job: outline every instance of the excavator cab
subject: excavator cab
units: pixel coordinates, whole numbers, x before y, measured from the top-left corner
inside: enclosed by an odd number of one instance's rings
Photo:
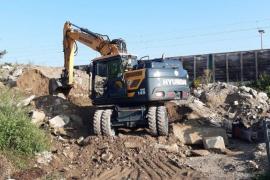
[[[126,55],[119,55],[115,56],[108,56],[107,58],[102,57],[102,59],[98,58],[93,60],[92,85],[92,99],[94,99],[94,102],[104,102],[105,99],[109,100],[111,98],[115,99],[120,98],[127,97],[127,87],[126,82],[124,78],[124,73],[131,69],[135,65],[137,61],[137,57],[136,56]]]

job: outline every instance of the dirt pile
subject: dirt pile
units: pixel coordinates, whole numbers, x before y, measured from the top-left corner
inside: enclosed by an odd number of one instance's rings
[[[30,65],[24,65],[16,64],[7,63],[0,65],[0,80],[3,84],[8,86],[13,87],[17,86],[19,90],[23,91],[25,93],[29,94],[33,94],[37,96],[42,96],[49,95],[49,83],[51,79],[55,79],[60,78],[61,73],[63,68],[51,67],[45,67]],[[75,69],[74,74],[75,81],[74,85],[69,94],[67,98],[72,102],[78,105],[86,106],[91,104],[89,97],[89,89],[90,85],[89,76],[86,71],[80,70]],[[64,97],[61,93],[59,96]]]
[[[134,136],[126,135],[113,138],[90,137],[85,140],[86,145],[82,148],[72,145],[65,145],[71,148],[64,148],[63,152],[58,152],[54,154],[56,162],[55,161],[52,167],[49,166],[47,171],[52,172],[62,171],[65,173],[65,177],[76,177],[94,179],[120,179],[124,178],[137,179],[173,179],[183,177],[202,177],[202,174],[198,174],[189,167],[181,163],[181,159],[180,152],[165,152],[167,151],[156,148],[156,144],[161,144],[158,140],[149,136]],[[171,145],[169,140],[165,139],[161,142]],[[180,147],[179,143],[175,145],[183,151],[185,149]],[[62,161],[67,158],[71,161]],[[60,169],[64,166],[67,168]],[[80,167],[82,168],[75,168]]]
[[[49,78],[42,74],[40,70],[36,69],[29,69],[20,76],[16,82],[18,88],[21,90],[30,94],[34,94],[38,96],[42,96],[50,94],[49,93],[49,87],[48,89],[49,82]]]

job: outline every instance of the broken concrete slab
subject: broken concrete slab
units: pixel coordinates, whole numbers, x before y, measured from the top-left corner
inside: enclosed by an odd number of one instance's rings
[[[191,150],[191,154],[195,156],[206,156],[210,154],[211,153],[207,150],[201,149],[197,149],[199,150]]]
[[[42,151],[44,152],[38,153],[36,155],[36,159],[37,163],[41,164],[45,164],[45,165],[49,164],[52,160],[53,156],[51,152],[46,151]]]
[[[108,162],[113,158],[113,154],[109,152],[110,153],[104,153],[101,155],[101,159],[106,162]]]
[[[219,149],[221,150],[226,149],[225,144],[223,139],[224,138],[220,136],[216,136],[214,137],[204,137],[203,140],[203,144],[206,150],[207,149]]]
[[[53,118],[49,120],[49,123],[50,127],[55,128],[61,128],[68,124],[70,121],[70,117],[69,117],[65,115],[59,115],[57,116],[56,116]]]
[[[17,77],[19,77],[23,72],[23,68],[17,68],[12,72],[12,76]]]
[[[154,147],[157,149],[166,150],[164,151],[175,153],[179,152],[179,148],[177,144],[175,143],[170,145],[159,144],[155,144]]]
[[[18,107],[22,106],[23,107],[27,106],[31,103],[32,99],[33,101],[36,96],[35,95],[31,95],[31,96],[21,101],[17,104]]]
[[[44,112],[42,111],[36,111],[34,110],[30,112],[31,122],[32,123],[38,126],[41,126],[39,125],[43,124],[44,121],[46,116]]]
[[[225,130],[221,128],[209,127],[198,126],[194,126],[182,124],[173,124],[172,127],[173,133],[175,137],[185,144],[189,145],[192,144],[203,144],[203,137],[220,136],[224,138],[225,144],[228,144],[228,138]]]
[[[124,145],[125,147],[129,149],[134,149],[139,148],[139,144],[134,142],[126,141],[125,140]]]

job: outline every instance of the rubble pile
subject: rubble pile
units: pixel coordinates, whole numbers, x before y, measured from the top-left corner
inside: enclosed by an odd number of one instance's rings
[[[224,83],[216,83],[202,86],[193,90],[193,95],[185,102],[180,101],[168,102],[167,106],[171,129],[169,137],[152,137],[146,128],[133,130],[122,128],[117,130],[117,136],[111,137],[92,136],[91,130],[91,118],[95,109],[89,102],[89,77],[85,71],[75,70],[75,84],[68,97],[62,94],[49,95],[49,80],[60,76],[62,68],[57,68],[10,64],[2,64],[0,68],[0,88],[4,86],[15,87],[26,96],[16,106],[29,106],[29,114],[32,123],[49,133],[52,141],[52,146],[50,150],[38,153],[33,161],[35,171],[54,176],[56,172],[72,179],[86,178],[91,179],[122,179],[126,177],[133,179],[174,179],[184,177],[205,177],[232,177],[236,174],[240,178],[250,177],[242,171],[247,167],[251,167],[255,171],[265,166],[262,159],[266,156],[265,148],[258,149],[251,156],[255,158],[244,159],[247,157],[231,153],[233,150],[240,154],[242,150],[253,153],[254,146],[243,144],[239,148],[239,141],[235,143],[228,138],[227,132],[232,130],[232,122],[241,122],[246,128],[255,126],[266,115],[270,105],[270,101],[266,94],[245,86],[236,86]],[[246,163],[239,165],[243,158]],[[101,87],[103,79],[99,79]],[[22,171],[25,173],[29,175],[29,171]],[[2,164],[0,162],[0,173]]]
[[[205,85],[193,90],[194,97],[190,97],[190,102],[186,105],[193,110],[188,116],[188,119],[198,119],[202,118],[207,120],[210,124],[231,129],[232,122],[239,122],[248,128],[254,125],[259,122],[262,118],[266,116],[269,110],[270,105],[270,101],[266,93],[257,91],[249,87],[243,86],[238,87],[236,86],[224,83],[212,83],[214,84]]]
[[[0,82],[7,86],[12,87],[17,87],[21,91],[28,94],[32,94],[38,96],[36,97],[49,95],[50,79],[59,79],[63,68],[53,67],[47,67],[31,65],[14,64],[10,63],[0,64]],[[78,105],[87,106],[91,104],[89,100],[89,89],[90,85],[89,76],[86,71],[78,70],[75,69],[74,74],[74,85],[69,94],[68,99],[73,103]],[[59,96],[64,97],[64,95],[60,93],[56,95]]]
[[[12,87],[16,86],[16,82],[18,78],[23,72],[25,69],[29,67],[29,65],[21,65],[9,63],[3,63],[5,64],[0,64],[0,82],[1,82],[5,85]]]

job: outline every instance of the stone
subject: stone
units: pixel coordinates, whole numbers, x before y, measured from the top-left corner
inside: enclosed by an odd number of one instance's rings
[[[14,68],[13,67],[9,65],[4,65],[0,68],[3,69],[10,71]]]
[[[44,120],[45,120],[45,116],[46,116],[44,112],[42,111],[34,111],[34,110],[30,112],[31,121],[32,123],[38,125],[36,126],[41,126],[39,125],[43,124]]]
[[[246,92],[249,93],[251,89],[250,87],[242,86],[239,88],[242,92]]]
[[[258,94],[258,92],[256,90],[252,89],[250,89],[250,93],[255,99]]]
[[[63,99],[66,99],[66,96],[62,93],[58,93],[56,96]]]
[[[210,154],[211,153],[207,150],[201,149],[197,150],[191,150],[191,154],[195,156],[206,156]]]
[[[41,164],[45,164],[45,165],[49,164],[52,160],[53,156],[51,152],[46,151],[42,151],[44,152],[38,153],[36,155],[37,159],[37,163]]]
[[[172,126],[172,130],[175,137],[181,142],[188,145],[195,144],[203,144],[203,137],[219,136],[223,137],[225,144],[228,144],[228,138],[225,129],[221,128],[212,127],[194,126],[182,124],[173,124]]]
[[[68,124],[70,122],[70,118],[68,116],[64,115],[59,115],[57,116],[56,116],[53,118],[49,120],[49,123],[50,127],[55,128],[61,128]]]
[[[104,153],[101,155],[101,159],[106,162],[109,162],[113,157],[112,153]]]
[[[21,101],[17,104],[18,108],[20,106],[24,107],[29,105],[31,102],[36,96],[35,95],[31,95],[31,96]]]
[[[266,93],[262,92],[258,93],[259,98],[266,100],[268,100],[269,99]]]
[[[239,104],[239,102],[237,101],[235,101],[233,102],[234,106],[240,105]]]
[[[134,142],[126,141],[125,140],[124,145],[125,147],[129,149],[134,149],[139,148],[139,144]]]
[[[223,139],[224,138],[220,136],[217,136],[213,137],[204,137],[203,140],[203,144],[205,149],[221,149],[219,150],[225,149],[225,144]]]
[[[155,145],[154,147],[157,149],[166,150],[164,151],[176,153],[179,152],[179,149],[177,144],[175,143],[171,145],[156,144]]]
[[[15,77],[19,77],[23,72],[23,69],[21,68],[17,68],[17,69],[13,71],[12,75]]]
[[[246,94],[244,93],[239,95],[242,96],[240,97],[247,99],[252,99],[254,97],[250,94]]]
[[[195,99],[194,102],[196,105],[201,106],[205,106],[205,104],[199,100]]]
[[[250,161],[246,161],[248,162],[248,166],[253,170],[258,170],[259,168],[259,166],[255,161],[249,160]]]
[[[58,127],[60,128],[54,128],[53,130],[53,134],[56,135],[65,136],[69,136],[69,133],[62,127]]]
[[[84,137],[82,136],[76,140],[77,144],[82,145],[84,140]]]
[[[193,92],[194,96],[198,98],[200,98],[201,95],[203,91],[200,89],[195,89]]]

